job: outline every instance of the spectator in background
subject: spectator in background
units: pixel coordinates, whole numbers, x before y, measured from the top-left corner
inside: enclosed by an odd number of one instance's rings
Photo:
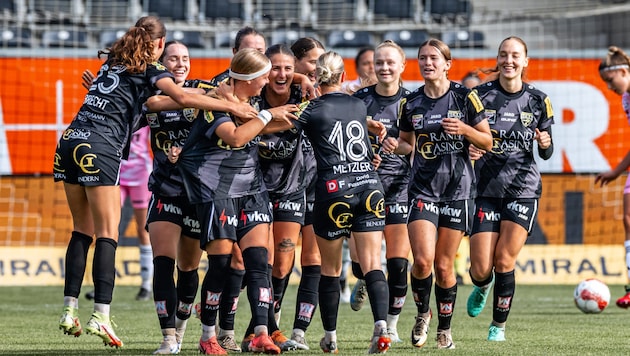
[[[471,89],[475,87],[480,84],[482,82],[480,77],[479,76],[477,71],[470,71],[463,77],[461,82],[463,86],[464,86],[469,89]]]
[[[347,81],[342,84],[342,90],[349,94],[353,94],[361,88],[376,84],[377,80],[374,68],[374,47],[362,47],[357,53],[355,60],[356,71],[358,75],[358,78],[352,81]]]
[[[607,56],[602,60],[599,66],[599,74],[610,90],[621,96],[621,101],[623,108],[628,120],[630,121],[630,57],[622,50],[615,46],[609,47]],[[627,268],[627,277],[630,282],[630,176],[627,177],[625,185],[623,199],[624,216],[623,221],[624,225],[625,237],[624,245],[625,249],[625,257]],[[602,186],[606,185],[627,171],[630,166],[630,150],[619,164],[612,170],[598,174],[595,180],[596,185],[598,182]],[[630,307],[630,284],[625,286],[625,294],[616,301],[617,307],[626,308]]]

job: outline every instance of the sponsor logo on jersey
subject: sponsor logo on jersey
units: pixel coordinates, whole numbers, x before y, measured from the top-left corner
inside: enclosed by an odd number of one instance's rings
[[[484,220],[495,222],[499,222],[501,218],[501,214],[495,211],[484,212],[480,207],[477,214],[480,223],[484,222]]]
[[[326,182],[326,188],[328,193],[330,193],[337,192],[339,189],[339,185],[337,180],[330,180]]]
[[[236,226],[238,225],[238,221],[236,215],[229,215],[229,216],[225,214],[225,209],[223,209],[219,217],[219,221],[221,221],[221,226],[224,227],[226,223],[231,226],[237,227]]]
[[[208,110],[204,111],[204,118],[207,123],[212,123],[214,121],[214,117],[211,111],[206,111]]]
[[[463,114],[461,111],[457,110],[448,110],[447,114],[447,118],[454,118],[462,120]]]
[[[329,206],[328,213],[329,217],[333,222],[337,228],[342,229],[349,228],[351,225],[350,221],[353,216],[351,212],[350,205],[344,202],[335,202]]]
[[[74,129],[70,128],[65,130],[62,136],[63,140],[79,139],[84,140],[88,139],[91,135],[91,131],[90,130],[82,129]]]
[[[520,115],[520,119],[522,124],[527,127],[528,126],[533,122],[534,117],[533,113],[525,112],[521,112]]]
[[[365,204],[367,212],[372,212],[378,218],[385,219],[384,197],[382,192],[378,190],[374,190],[367,196]]]
[[[81,143],[74,148],[73,153],[73,159],[76,165],[79,166],[82,172],[88,174],[98,174],[100,171],[100,169],[94,169],[94,162],[98,156],[93,153],[85,153],[79,158],[77,154],[80,148],[85,147],[91,150],[92,146],[88,143]]]
[[[472,104],[474,108],[477,113],[481,112],[484,108],[483,104],[478,95],[476,90],[473,90],[469,92],[468,97],[469,100]]]

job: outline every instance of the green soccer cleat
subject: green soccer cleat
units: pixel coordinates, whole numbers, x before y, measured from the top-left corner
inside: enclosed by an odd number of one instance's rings
[[[95,335],[101,338],[106,346],[109,346],[118,348],[123,346],[123,342],[117,337],[112,327],[112,324],[109,317],[99,312],[94,311],[86,326],[86,332],[89,334]]]
[[[470,317],[476,317],[481,313],[484,308],[490,291],[494,282],[494,278],[488,285],[482,288],[477,286],[473,286],[473,290],[469,296],[467,302],[467,312]]]
[[[70,306],[64,306],[61,318],[60,317],[59,327],[65,334],[70,335],[77,337],[81,335],[83,331],[79,319],[78,314],[78,309]]]
[[[506,340],[505,335],[505,328],[503,327],[499,327],[491,324],[489,328],[488,341],[494,341],[501,342]]]

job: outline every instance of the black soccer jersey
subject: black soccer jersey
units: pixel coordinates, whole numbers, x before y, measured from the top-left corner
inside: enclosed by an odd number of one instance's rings
[[[123,159],[127,157],[129,148],[129,143],[132,133],[140,127],[140,121],[142,106],[149,96],[154,95],[158,90],[155,85],[158,80],[167,77],[174,77],[162,65],[156,62],[147,66],[146,72],[134,74],[127,72],[126,67],[120,65],[111,67],[108,60],[101,67],[92,85],[89,90],[79,111],[68,128],[77,128],[90,130],[90,132],[101,136],[113,145],[115,150],[121,154]]]
[[[146,121],[151,130],[150,139],[152,152],[154,157],[153,164],[153,170],[150,176],[148,186],[153,193],[163,197],[180,197],[186,195],[181,175],[177,167],[168,161],[168,152],[171,146],[183,147],[191,128],[196,115],[196,109],[188,108],[181,110],[164,111],[155,113],[147,112],[145,107],[143,114]],[[199,80],[186,80],[183,87],[188,87],[210,89],[211,85],[207,82]]]
[[[303,153],[300,141],[302,137],[301,130],[293,128],[288,130],[271,134],[261,135],[259,143],[259,158],[264,177],[264,181],[268,190],[276,194],[284,194],[293,193],[304,189],[306,183]],[[291,87],[291,92],[289,100],[286,104],[298,104],[302,101],[301,88],[295,85]],[[267,109],[271,108],[265,97],[264,89],[261,96],[261,109]]]
[[[418,199],[431,202],[442,202],[469,199],[474,198],[474,175],[468,152],[469,142],[461,135],[454,135],[445,133],[441,125],[443,118],[458,118],[470,126],[475,126],[484,119],[482,107],[475,93],[471,92],[460,84],[451,82],[450,88],[446,94],[439,98],[435,99],[428,97],[424,91],[424,85],[410,94],[402,108],[400,123],[400,131],[415,132],[416,137],[414,158],[409,189],[409,199]]]
[[[498,80],[478,86],[476,89],[485,109],[485,116],[488,120],[493,137],[493,146],[492,151],[485,154],[475,163],[475,171],[477,178],[477,188],[478,196],[500,198],[539,198],[542,191],[541,176],[534,158],[534,145],[535,129],[544,130],[549,128],[553,123],[553,112],[550,100],[548,96],[530,84],[523,83],[523,89],[516,93],[507,93],[501,87]]]
[[[216,128],[223,123],[234,120],[229,113],[201,111],[193,124],[189,137],[185,143],[177,163],[183,178],[185,187],[191,203],[205,203],[218,199],[238,198],[265,191],[258,156],[259,135],[242,147],[231,147],[223,142],[215,133]]]
[[[364,101],[367,107],[367,118],[379,121],[384,124],[387,130],[387,136],[397,138],[399,135],[399,126],[398,122],[401,106],[405,101],[404,97],[411,93],[406,89],[401,87],[395,95],[387,97],[381,96],[375,90],[376,84],[359,90],[354,95]],[[409,175],[410,167],[410,162],[408,157],[403,155],[387,154],[380,152],[381,143],[377,139],[375,135],[370,134],[370,139],[374,151],[380,154],[382,161],[377,171],[379,176],[388,175],[395,175],[400,176]]]
[[[218,87],[220,83],[225,82],[229,79],[229,69],[226,70],[220,73],[214,77],[210,80],[210,84],[214,87]]]
[[[366,107],[362,100],[355,98],[343,93],[336,92],[324,95],[309,102],[302,104],[303,108],[298,115],[298,119],[295,123],[297,127],[304,130],[312,144],[317,164],[317,172],[316,195],[319,199],[329,199],[344,195],[352,194],[369,189],[382,189],[380,182],[372,164],[373,154],[368,136],[366,120],[367,112]]]

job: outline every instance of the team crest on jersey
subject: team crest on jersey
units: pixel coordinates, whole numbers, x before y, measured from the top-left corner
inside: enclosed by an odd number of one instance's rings
[[[207,123],[212,123],[214,121],[214,117],[211,111],[204,111],[204,118]]]
[[[490,125],[497,123],[496,122],[496,110],[485,110],[484,113],[484,115]]]
[[[153,62],[153,64],[157,69],[162,70],[166,70],[166,67],[159,62],[158,61],[154,61],[156,62]]]
[[[182,110],[184,118],[188,121],[191,122],[193,121],[195,117],[195,113],[196,109],[194,108],[185,108]]]
[[[160,126],[157,113],[147,113],[146,115],[146,119],[149,126],[149,127],[153,128],[157,128]]]
[[[310,103],[310,101],[306,100],[308,101],[303,101],[303,102],[297,105],[298,107],[298,111],[294,114],[298,117],[300,117],[300,116],[306,108]]]
[[[453,118],[460,119],[460,121],[463,116],[463,114],[461,111],[457,110],[449,110],[447,113],[447,117],[449,118]]]
[[[520,119],[522,124],[527,127],[533,122],[534,117],[533,113],[525,112],[521,112],[520,115]]]
[[[412,124],[414,129],[423,129],[423,122],[424,122],[423,118],[423,114],[414,114],[416,115],[412,115]]]

